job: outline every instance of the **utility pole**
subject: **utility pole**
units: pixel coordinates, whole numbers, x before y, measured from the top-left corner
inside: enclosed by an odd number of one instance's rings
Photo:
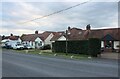
[[[68,49],[67,51],[68,47],[68,31],[66,29],[66,56],[68,53]]]

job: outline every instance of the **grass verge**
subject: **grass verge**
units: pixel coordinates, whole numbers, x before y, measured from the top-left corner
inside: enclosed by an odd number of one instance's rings
[[[16,52],[21,53],[27,53],[25,54],[29,53],[27,54],[33,54],[45,56],[53,56],[66,58],[77,59],[88,59],[89,56],[88,55],[78,54],[74,54],[68,53],[66,56],[66,53],[54,53],[50,50],[41,50],[35,49],[31,49],[29,50],[15,50]]]

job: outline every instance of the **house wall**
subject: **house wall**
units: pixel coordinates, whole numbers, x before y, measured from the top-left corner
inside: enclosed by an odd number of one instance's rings
[[[101,48],[104,47],[104,41],[101,41]]]
[[[23,41],[21,42],[25,45],[30,45],[30,47],[35,48],[35,47],[32,41]]]
[[[33,45],[32,43],[34,42],[30,41],[29,44],[30,46],[34,46]]]
[[[30,41],[30,46],[33,48],[35,48],[35,42]]]
[[[120,41],[114,41],[114,49],[118,49],[120,48],[116,46],[120,45]]]
[[[63,36],[62,36],[57,40],[63,41],[61,40],[65,41],[67,39]]]
[[[36,41],[23,41],[23,43],[29,45],[33,48],[37,48],[36,47],[38,48],[43,46],[44,44],[44,42],[38,37],[34,40]],[[41,41],[42,45],[40,46],[39,46],[38,42],[39,44]]]
[[[45,45],[49,45],[47,44],[51,45],[53,43],[49,40],[51,40],[51,37],[52,39],[54,35],[53,34],[52,32],[45,40],[44,43]]]
[[[35,44],[33,45],[37,48],[41,48],[40,47],[44,46],[44,43],[38,36],[35,40]]]
[[[18,40],[21,44],[22,42],[22,41],[19,37]]]

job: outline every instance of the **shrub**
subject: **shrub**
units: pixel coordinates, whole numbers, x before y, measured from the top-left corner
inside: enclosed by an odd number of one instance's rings
[[[49,45],[44,45],[42,49],[44,50],[51,49],[51,46]]]
[[[101,44],[100,40],[96,38],[91,38],[88,40],[77,40],[67,41],[67,53],[81,54],[90,55],[94,57],[97,57],[98,54],[100,54]],[[52,51],[57,53],[62,52],[66,53],[66,41],[54,41],[56,42],[52,43]]]
[[[101,51],[101,43],[100,39],[94,38],[90,38],[88,44],[88,49],[89,47],[88,52],[88,54],[94,57],[97,57],[98,53],[99,55]]]

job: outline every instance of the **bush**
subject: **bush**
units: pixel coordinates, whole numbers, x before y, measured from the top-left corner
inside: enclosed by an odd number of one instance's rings
[[[91,38],[88,40],[76,40],[72,41],[74,40],[70,41],[67,41],[67,53],[81,54],[90,55],[94,57],[97,57],[97,54],[100,54],[101,48],[101,43],[99,39],[95,38]],[[56,42],[52,43],[52,51],[57,53],[62,52],[66,53],[66,41],[54,41]]]
[[[68,41],[68,53],[81,54],[87,54],[87,51],[85,50],[88,50],[87,46],[87,42],[89,41],[86,40],[79,40],[75,41]]]
[[[101,43],[100,39],[94,38],[90,38],[89,41],[88,46],[89,50],[88,48],[88,54],[94,57],[98,57],[96,56],[101,53]]]
[[[51,46],[54,48],[54,52],[59,52],[57,53],[61,52],[64,52],[65,54],[66,50],[66,45],[65,41],[55,41],[54,46]]]
[[[85,50],[88,50],[87,45],[88,43],[87,42],[89,41],[85,40],[81,40],[77,41],[67,41],[67,53],[82,54],[86,53],[87,55],[87,51]],[[54,52],[58,52],[56,53],[61,52],[62,52],[66,53],[66,41],[54,41],[56,42],[52,43],[52,51]]]
[[[44,45],[42,49],[43,50],[51,49],[51,46],[49,45]]]

